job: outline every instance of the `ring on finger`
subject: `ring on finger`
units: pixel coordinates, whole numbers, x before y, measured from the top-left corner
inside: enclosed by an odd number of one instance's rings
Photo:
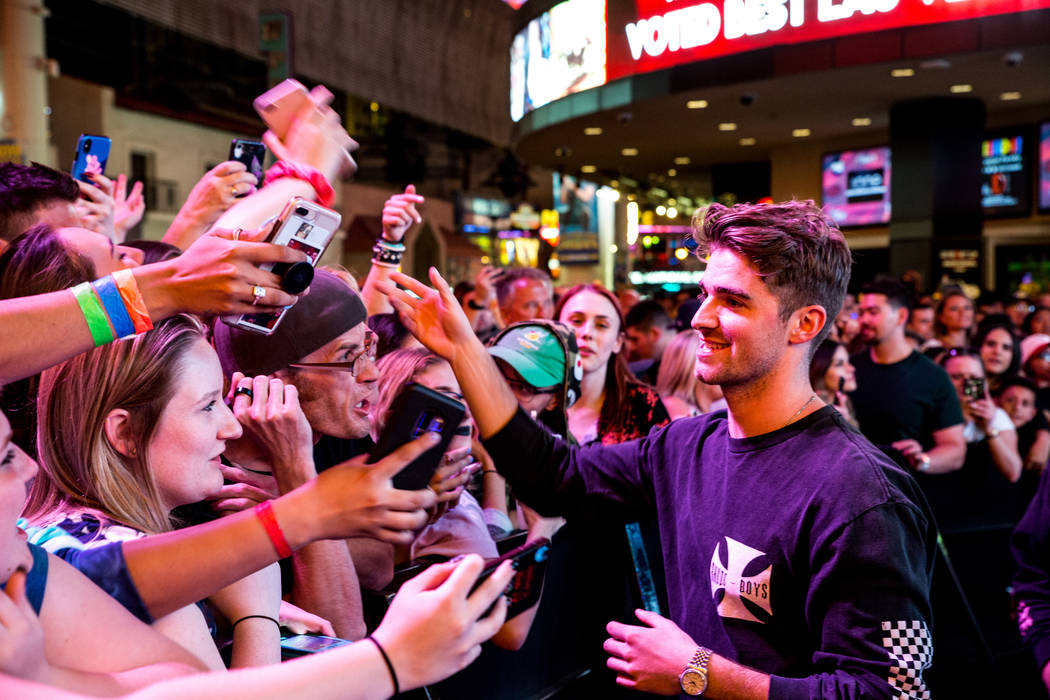
[[[243,230],[242,228],[238,227],[233,230],[232,239],[232,240],[237,241],[238,241]]]
[[[257,305],[261,299],[263,299],[266,295],[266,289],[259,285],[254,285],[252,288],[253,301],[252,299],[251,305]]]
[[[237,388],[234,392],[234,396],[235,400],[238,395],[244,395],[248,397],[250,402],[253,398],[253,391],[251,387],[247,386],[242,386]]]

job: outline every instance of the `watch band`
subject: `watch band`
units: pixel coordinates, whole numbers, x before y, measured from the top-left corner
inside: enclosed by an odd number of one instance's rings
[[[685,694],[694,697],[703,695],[707,688],[708,682],[708,663],[712,653],[710,649],[700,646],[694,654],[688,665],[679,676],[680,687]]]
[[[991,428],[986,432],[986,439],[993,439],[999,437],[1001,432],[999,429]]]

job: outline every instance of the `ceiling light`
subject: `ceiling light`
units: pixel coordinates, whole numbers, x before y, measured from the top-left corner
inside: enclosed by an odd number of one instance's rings
[[[1022,96],[1021,92],[1015,91],[1008,91],[1000,94],[1000,99],[1004,101],[1009,101],[1020,100]]]
[[[718,129],[721,131],[735,131],[737,128],[737,124],[730,122],[718,123]]]
[[[891,70],[891,76],[896,78],[907,77],[912,77],[915,73],[914,69],[908,68],[900,68]]]
[[[689,165],[691,161],[689,157],[683,156],[673,158],[676,165]]]
[[[969,93],[973,91],[973,86],[969,84],[958,84],[950,86],[950,93],[956,94]]]
[[[623,156],[638,156],[638,148],[627,147],[629,148],[623,148],[621,152]]]
[[[852,119],[852,125],[858,127],[870,126],[872,122],[871,118],[865,117],[858,117]]]
[[[592,165],[582,165],[580,169],[582,173],[593,173],[597,171],[596,166]]]
[[[667,209],[664,205],[658,205],[655,210],[657,215],[662,216],[666,215]]]
[[[673,206],[666,209],[666,214],[668,218],[676,218],[678,214],[678,210]]]
[[[674,254],[676,259],[683,261],[688,257],[688,250],[683,247],[677,247]]]
[[[701,100],[691,100],[687,101],[687,109],[703,109],[708,107],[708,101],[700,99]]]
[[[603,131],[601,127],[588,127],[584,129],[585,135],[592,136],[602,135]]]
[[[739,139],[739,145],[744,146],[751,146],[755,145],[756,141],[755,137],[744,137]]]
[[[671,177],[673,177],[677,176],[677,170],[673,168],[672,168],[667,171],[667,175]]]
[[[798,128],[792,130],[792,136],[798,138],[802,138],[807,137],[811,135],[810,129],[806,128]]]

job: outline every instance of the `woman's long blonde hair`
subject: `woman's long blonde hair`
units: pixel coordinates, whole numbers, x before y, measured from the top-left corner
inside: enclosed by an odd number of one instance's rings
[[[172,521],[159,496],[148,461],[147,448],[155,432],[161,414],[173,396],[185,353],[196,342],[206,338],[204,328],[197,318],[183,315],[168,319],[149,332],[88,351],[43,373],[37,402],[38,418],[37,438],[40,466],[23,513],[29,520],[43,520],[51,513],[67,509],[90,510],[107,519],[151,534],[172,529]],[[105,433],[106,418],[116,408],[129,412],[127,435],[135,449],[126,457],[111,444]]]
[[[697,405],[696,393],[698,381],[695,374],[696,352],[699,339],[698,332],[691,330],[683,330],[674,337],[663,353],[656,383],[657,392],[662,397],[673,396],[693,406]]]

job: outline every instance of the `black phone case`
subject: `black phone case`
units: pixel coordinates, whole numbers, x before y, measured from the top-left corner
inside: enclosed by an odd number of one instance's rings
[[[392,480],[396,489],[417,490],[427,486],[465,414],[465,407],[460,403],[440,393],[415,383],[409,383],[392,403],[384,431],[370,454],[369,462],[375,462],[385,457],[403,445],[414,440],[430,427],[434,419],[441,419],[440,434],[441,438],[438,444],[425,452],[401,470]]]
[[[540,596],[550,550],[551,541],[543,537],[515,548],[495,559],[486,560],[486,565],[473,587],[472,592],[492,574],[504,560],[511,560],[515,562],[515,572],[505,593],[508,600],[507,621],[536,604]]]
[[[244,139],[233,139],[231,145],[228,159],[243,163],[251,174],[255,175],[258,181],[258,187],[262,187],[263,173],[263,166],[266,155],[266,146],[260,141]],[[241,152],[239,156],[235,155],[239,144]],[[241,197],[247,196],[248,192],[238,196]]]

